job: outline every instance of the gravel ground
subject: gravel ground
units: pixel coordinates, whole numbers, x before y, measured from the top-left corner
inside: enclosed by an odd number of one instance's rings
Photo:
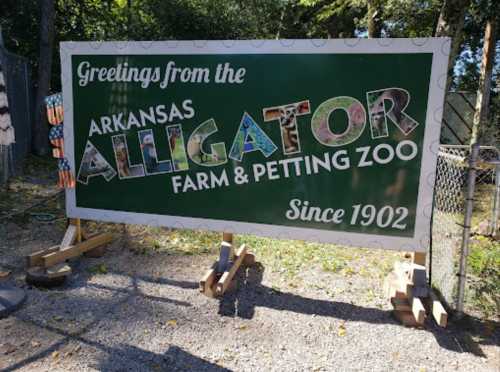
[[[8,280],[26,289],[28,298],[24,306],[10,317],[0,320],[0,370],[5,371],[174,371],[181,370],[204,371],[458,371],[500,371],[500,331],[496,322],[485,323],[473,318],[462,324],[452,324],[446,329],[439,329],[429,320],[424,330],[403,327],[391,317],[389,301],[382,295],[382,280],[353,272],[349,275],[327,272],[312,266],[297,278],[298,285],[283,280],[283,274],[269,269],[270,264],[263,262],[238,274],[238,287],[222,300],[209,299],[198,292],[197,281],[214,260],[215,254],[187,255],[161,251],[139,254],[132,236],[125,236],[110,245],[105,256],[97,259],[84,258],[71,262],[73,273],[64,286],[49,291],[26,286],[23,276],[22,255],[57,243],[62,237],[64,226],[30,222],[23,225],[2,222],[0,226],[0,266],[14,271]]]

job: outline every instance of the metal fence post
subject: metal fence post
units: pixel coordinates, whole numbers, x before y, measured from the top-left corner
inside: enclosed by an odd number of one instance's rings
[[[463,314],[466,278],[467,256],[468,258],[472,215],[473,209],[473,202],[476,178],[476,167],[480,146],[476,141],[471,147],[471,152],[469,160],[469,164],[467,188],[467,192],[465,202],[465,211],[463,231],[460,257],[459,274],[459,283],[456,309],[457,311],[457,317],[461,317]]]
[[[493,204],[493,208],[490,226],[492,236],[495,237],[498,235],[498,221],[500,217],[500,158],[493,162],[495,165],[495,186],[496,184],[494,199]]]

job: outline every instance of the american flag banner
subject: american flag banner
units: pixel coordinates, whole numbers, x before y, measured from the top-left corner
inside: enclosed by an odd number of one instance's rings
[[[64,152],[63,148],[53,148],[52,150],[52,154],[54,158],[59,158],[57,159],[64,158]]]
[[[58,172],[59,176],[58,187],[63,188],[75,188],[75,179],[73,175],[68,161],[64,156],[64,134],[63,117],[62,94],[58,93],[47,97],[45,99],[48,120],[51,125],[53,125],[49,132],[49,140],[54,147],[53,152],[53,157],[58,158]]]
[[[63,122],[63,107],[62,94],[58,93],[53,95],[45,97],[45,100],[48,120],[51,125],[57,125]]]
[[[63,158],[58,160],[59,178],[58,187],[63,188],[74,188],[75,186],[75,179],[71,171],[71,169],[68,160],[65,158]]]
[[[51,128],[49,132],[49,139],[51,143],[54,147],[61,148],[61,150],[64,146],[64,140],[63,135],[64,137],[63,128],[63,124],[59,124]]]

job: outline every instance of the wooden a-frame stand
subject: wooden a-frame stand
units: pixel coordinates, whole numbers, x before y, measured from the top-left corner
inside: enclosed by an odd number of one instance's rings
[[[409,263],[395,262],[394,269],[386,278],[384,284],[384,291],[387,297],[389,297],[394,309],[393,313],[396,319],[406,326],[420,327],[424,325],[427,314],[431,314],[436,322],[441,327],[446,327],[448,318],[448,314],[441,303],[438,297],[430,287],[427,282],[426,267],[426,253],[415,252],[411,254],[413,262]]]
[[[46,285],[53,285],[61,283],[67,276],[71,274],[71,267],[66,264],[66,260],[80,256],[84,254],[90,257],[101,257],[104,253],[104,245],[112,241],[113,237],[111,233],[100,233],[88,236],[83,232],[80,219],[70,219],[66,232],[60,244],[47,249],[38,251],[26,256],[27,280],[33,284]]]
[[[200,292],[209,297],[215,297],[222,296],[234,283],[233,279],[240,266],[252,266],[255,262],[255,258],[254,254],[249,252],[244,244],[235,252],[233,245],[233,233],[223,233],[223,237],[220,249],[219,258],[205,274],[199,282],[199,288]]]

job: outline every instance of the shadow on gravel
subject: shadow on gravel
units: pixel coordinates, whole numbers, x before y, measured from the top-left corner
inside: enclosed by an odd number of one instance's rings
[[[100,371],[143,371],[147,370],[158,371],[197,371],[220,372],[230,372],[231,370],[222,367],[195,356],[179,347],[175,346],[170,346],[166,352],[162,354],[155,353],[130,345],[120,345],[122,346],[112,348],[107,352],[108,357],[100,362],[95,368]]]
[[[84,344],[106,353],[105,359],[98,361],[97,369],[105,371],[124,370],[156,370],[229,371],[193,355],[176,346],[171,346],[163,353],[155,353],[125,344],[109,346],[102,342],[95,341],[85,337],[86,333],[96,328],[102,320],[118,312],[121,307],[135,297],[142,297],[154,301],[167,302],[175,305],[190,307],[191,303],[157,296],[152,296],[142,292],[140,286],[141,281],[152,283],[175,286],[189,290],[196,288],[198,283],[162,278],[156,278],[145,275],[132,275],[117,271],[112,274],[127,276],[131,280],[127,287],[121,288],[89,282],[85,277],[75,283],[68,283],[68,287],[77,287],[81,286],[94,287],[116,292],[115,302],[93,307],[93,320],[76,331],[69,332],[47,323],[18,313],[14,315],[18,320],[60,336],[61,339],[3,369],[4,372],[17,370],[60,350],[75,342]],[[312,314],[352,321],[402,326],[391,317],[390,311],[358,306],[349,303],[314,299],[275,290],[262,284],[264,268],[261,264],[238,272],[238,287],[233,293],[228,293],[219,301],[219,315],[250,319],[254,317],[256,306],[305,314]],[[445,329],[439,328],[428,320],[425,330],[432,333],[442,348],[461,353],[466,352],[485,357],[480,345],[499,345],[500,331],[498,322],[491,322],[487,324],[476,318],[467,318],[458,323],[452,323]],[[80,303],[81,308],[86,308],[84,303]]]
[[[234,292],[228,293],[219,301],[219,314],[223,316],[236,317],[247,319],[253,318],[256,307],[265,307],[277,310],[282,310],[305,314],[332,317],[345,320],[381,324],[390,324],[403,326],[391,317],[391,312],[378,309],[358,306],[346,302],[328,301],[308,298],[293,294],[275,290],[262,284],[264,267],[258,262],[254,267],[238,271],[238,287]],[[446,329],[440,328],[428,319],[424,330],[432,333],[441,347],[456,352],[468,352],[481,357],[486,357],[479,345],[499,345],[500,335],[499,322],[485,322],[479,319],[469,317],[466,323],[450,323]]]
[[[93,308],[93,320],[75,332],[69,332],[42,321],[20,314],[13,315],[20,321],[45,330],[63,337],[62,339],[39,351],[1,370],[1,372],[8,372],[17,370],[45,357],[49,356],[54,352],[60,350],[72,342],[79,342],[91,346],[108,354],[108,359],[97,369],[102,371],[127,370],[135,370],[139,371],[150,370],[194,370],[186,367],[190,365],[196,370],[213,371],[229,371],[193,355],[175,346],[171,346],[165,354],[157,354],[129,345],[124,345],[119,348],[107,346],[103,343],[97,342],[83,336],[93,329],[104,319],[118,312],[121,307],[135,297],[142,297],[149,300],[173,304],[179,306],[188,307],[192,305],[187,302],[145,294],[140,290],[139,281],[176,286],[186,289],[197,288],[197,283],[184,281],[178,281],[165,278],[154,278],[147,276],[125,274],[117,271],[112,274],[127,276],[130,280],[130,284],[126,287],[122,288],[88,282],[86,277],[74,283],[67,283],[65,288],[92,287],[107,290],[116,293],[118,299],[111,303],[98,305]],[[142,360],[155,361],[153,367],[142,364]],[[86,308],[85,303],[79,303],[80,308]],[[121,365],[116,361],[112,362],[113,358],[119,358]],[[167,361],[171,363],[166,366]]]

